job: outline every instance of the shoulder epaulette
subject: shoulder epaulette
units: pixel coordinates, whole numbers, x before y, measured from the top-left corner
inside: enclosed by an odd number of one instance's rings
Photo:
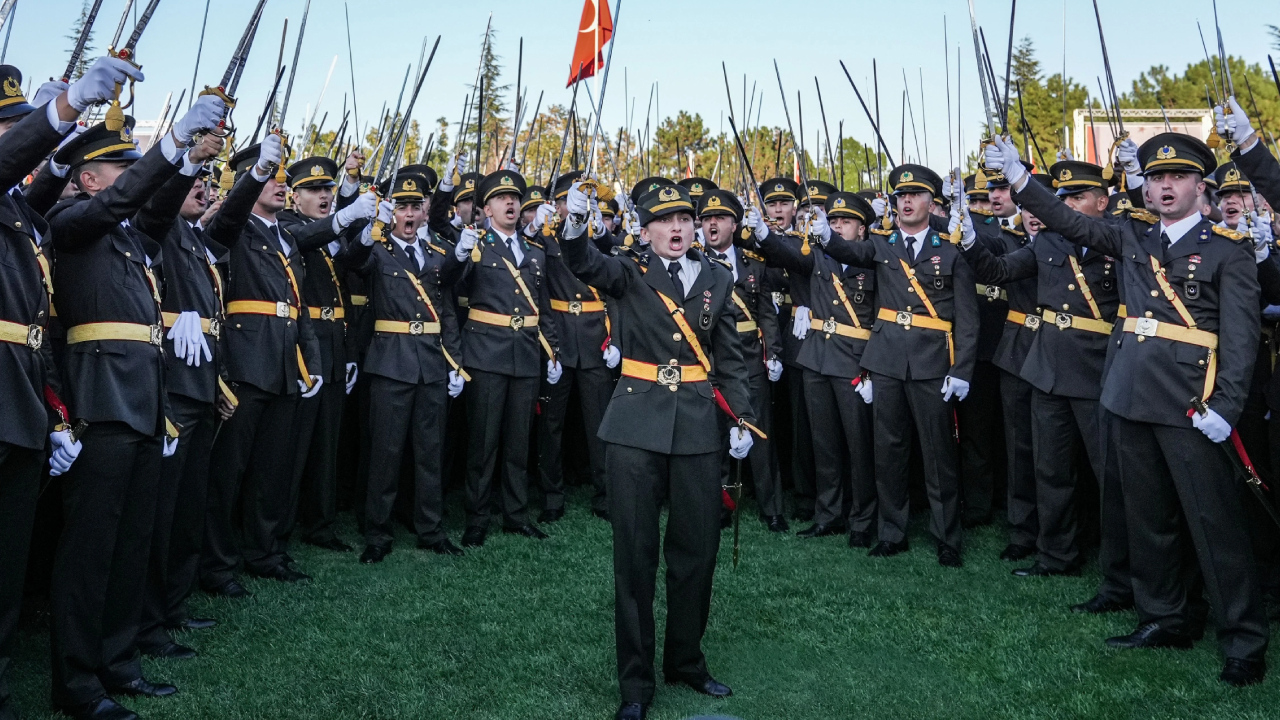
[[[690,245],[690,249],[695,250],[702,250],[702,244],[696,240]]]
[[[1217,225],[1212,225],[1212,231],[1216,234],[1225,237],[1235,242],[1238,242],[1247,237],[1247,235],[1238,231],[1222,227]]]
[[[439,246],[432,243],[426,243],[428,248],[443,255],[447,254],[445,250]]]
[[[1025,232],[1016,228],[1005,228],[1005,230],[1017,236],[1025,236],[1026,234]]]
[[[712,262],[718,264],[731,271],[733,269],[731,264],[727,260],[717,259],[711,259]]]
[[[757,253],[751,251],[745,250],[741,250],[743,256],[760,262],[766,262],[765,258],[761,255]]]
[[[1154,225],[1158,222],[1158,218],[1154,214],[1147,210],[1139,208],[1133,208],[1128,211],[1129,217],[1134,220]]]
[[[986,209],[974,207],[969,207],[968,209],[971,213],[984,216],[993,217],[994,215],[993,211]]]
[[[535,248],[540,249],[545,249],[543,245],[532,240],[526,239],[527,244]]]
[[[894,233],[892,229],[884,229],[877,227],[871,227],[870,230],[871,232],[879,235],[888,236]]]

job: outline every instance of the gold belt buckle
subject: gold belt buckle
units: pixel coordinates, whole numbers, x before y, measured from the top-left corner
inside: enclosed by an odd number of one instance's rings
[[[514,330],[520,330],[524,327],[525,321],[525,316],[511,316],[510,321],[510,327]]]
[[[837,333],[837,323],[834,318],[828,318],[822,322],[822,332],[829,334]]]
[[[673,391],[680,383],[682,378],[682,369],[677,365],[661,365],[657,367],[657,373],[656,380],[659,385],[672,387]]]
[[[164,333],[163,325],[159,324],[149,326],[150,333],[149,338],[149,343],[155,346],[161,346]]]
[[[327,321],[332,321],[334,318],[334,309],[331,307],[321,307],[320,319]]]
[[[208,334],[216,339],[220,338],[222,328],[220,320],[217,318],[211,318],[209,321],[209,332]]]
[[[1061,331],[1072,327],[1073,320],[1073,316],[1063,313],[1057,313],[1055,316],[1055,324]]]
[[[1040,317],[1028,314],[1023,322],[1024,326],[1033,331],[1038,330],[1043,319]]]
[[[27,347],[32,350],[39,350],[43,344],[43,337],[44,333],[42,327],[35,325],[29,326],[26,341]]]
[[[409,335],[420,335],[424,334],[425,328],[423,321],[411,321],[408,323]]]
[[[568,302],[568,313],[575,315],[580,315],[582,311],[582,302],[577,300]]]
[[[1156,337],[1159,321],[1154,319],[1142,317],[1144,318],[1137,318],[1134,331],[1136,335],[1147,337]]]
[[[908,330],[912,327],[912,321],[913,313],[905,311],[897,311],[896,315],[895,322]]]
[[[276,307],[275,316],[281,318],[288,318],[290,314],[289,311],[290,307],[287,302],[276,302]]]

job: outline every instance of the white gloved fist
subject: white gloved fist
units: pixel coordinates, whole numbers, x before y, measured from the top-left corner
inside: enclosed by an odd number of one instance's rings
[[[1228,97],[1228,103],[1229,115],[1224,113],[1222,106],[1215,106],[1214,111],[1217,130],[1220,136],[1238,144],[1242,143],[1255,132],[1249,119],[1234,97]]]
[[[1267,259],[1274,237],[1270,213],[1265,213],[1260,216],[1256,211],[1250,211],[1249,216],[1249,226],[1253,234],[1256,263],[1260,263]]]
[[[143,73],[129,62],[108,56],[104,56],[97,59],[76,82],[72,83],[67,91],[67,103],[81,113],[91,105],[106,102],[114,99],[116,84],[124,85],[131,79],[138,81],[144,81]]]
[[[308,390],[305,383],[300,379],[297,382],[301,393],[301,397],[306,398],[314,397],[320,390],[323,384],[323,378],[316,375],[309,375],[312,382],[312,387]]]
[[[638,214],[635,210],[630,210],[623,214],[624,229],[629,234],[638,235],[642,227],[639,221]]]
[[[547,379],[548,383],[553,385],[558,383],[562,374],[562,366],[558,361],[552,360],[548,360],[547,365]]]
[[[52,450],[49,460],[51,476],[56,476],[66,472],[70,468],[82,449],[82,444],[78,441],[72,442],[69,429],[52,432],[49,436]]]
[[[478,242],[479,238],[478,232],[473,228],[464,228],[461,233],[457,244],[455,248],[455,259],[461,262],[467,261],[469,255]]]
[[[386,224],[390,224],[394,221],[395,203],[389,200],[381,200],[377,202],[376,216],[376,220]]]
[[[176,437],[170,438],[166,436],[162,440],[162,457],[172,457],[176,452],[180,438]]]
[[[1058,162],[1069,161],[1074,161],[1075,159],[1070,149],[1064,148],[1057,152],[1056,159]]]
[[[821,244],[825,247],[831,239],[832,233],[828,221],[824,212],[816,212],[810,225],[810,234],[818,238]]]
[[[947,198],[951,198],[955,189],[952,179],[955,175],[947,175],[943,180],[942,193],[942,197]]]
[[[865,377],[855,381],[855,390],[866,404],[871,404],[873,401],[873,383],[869,377]]]
[[[533,237],[537,234],[555,212],[555,206],[549,203],[543,203],[537,207],[533,220],[524,229],[526,236]]]
[[[620,350],[616,345],[609,344],[603,352],[603,359],[608,369],[612,369],[616,368],[620,362],[621,358]]]
[[[260,145],[260,153],[254,169],[256,175],[261,176],[270,174],[281,163],[283,156],[283,139],[281,135],[276,133],[269,133]]]
[[[763,216],[758,208],[752,206],[748,208],[745,220],[746,226],[752,229],[754,235],[757,241],[763,241],[768,235],[770,231],[768,225],[765,221]]]
[[[1142,169],[1138,159],[1138,145],[1130,138],[1126,138],[1120,142],[1117,148],[1116,156],[1123,167],[1126,175],[1141,175]]]
[[[179,146],[189,145],[196,134],[209,129],[216,127],[226,114],[226,105],[224,101],[215,95],[205,95],[199,97],[179,120],[174,123],[171,131]]]
[[[966,250],[971,248],[976,240],[976,234],[971,215],[967,212],[968,203],[967,198],[958,203],[952,203],[948,228],[948,232],[952,234],[959,228],[961,232],[961,247]]]
[[[457,370],[450,370],[448,376],[448,395],[452,398],[456,398],[460,395],[464,388],[465,380]]]
[[[958,400],[962,401],[967,397],[970,387],[970,382],[950,376],[946,376],[941,390],[944,401],[950,401],[953,396]]]
[[[39,87],[32,98],[31,103],[34,107],[42,107],[69,89],[70,84],[59,81],[50,80]]]
[[[1207,409],[1207,413],[1203,416],[1198,413],[1192,413],[1191,419],[1194,427],[1198,429],[1214,443],[1220,443],[1229,438],[1232,428],[1218,413],[1211,409]]]
[[[586,216],[590,211],[591,204],[589,196],[581,190],[581,182],[574,182],[570,188],[566,197],[566,205],[569,215]]]
[[[769,382],[778,382],[782,375],[784,367],[781,361],[776,358],[772,358],[766,361],[766,365]]]
[[[876,217],[879,218],[883,218],[888,207],[887,202],[883,197],[878,196],[872,200],[871,204]]]
[[[810,330],[811,318],[810,308],[804,306],[795,306],[794,311],[792,333],[797,339],[804,340]]]
[[[378,209],[379,201],[376,194],[372,192],[367,192],[360,195],[349,205],[337,211],[335,218],[340,229],[345,229],[358,220],[373,218]]]
[[[993,153],[992,146],[988,146],[986,154],[987,167],[998,170],[1002,170],[1010,186],[1016,187],[1028,173],[1015,146],[1003,136],[998,135],[993,139],[994,147],[998,152]],[[993,156],[998,159],[999,167],[992,165]]]
[[[729,434],[730,454],[734,459],[742,460],[746,458],[754,442],[751,432],[745,429],[735,426],[730,428]]]
[[[358,364],[354,362],[348,362],[345,367],[346,369],[346,381],[345,394],[350,395],[354,388],[355,388],[359,372],[358,369]]]

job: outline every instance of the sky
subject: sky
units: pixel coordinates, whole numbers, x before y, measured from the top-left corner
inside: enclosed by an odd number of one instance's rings
[[[774,65],[776,59],[792,120],[799,132],[798,89],[809,143],[821,122],[814,79],[821,84],[823,104],[833,142],[843,119],[846,134],[870,142],[872,131],[839,64],[843,61],[868,102],[872,100],[871,64],[877,59],[882,122],[892,155],[899,155],[904,72],[909,88],[916,129],[907,113],[907,153],[941,169],[949,164],[946,62],[951,62],[952,128],[958,111],[966,145],[975,144],[983,115],[966,0],[917,0],[909,5],[865,2],[622,0],[603,116],[606,132],[626,124],[634,106],[634,124],[642,129],[651,88],[656,86],[654,115],[670,116],[681,110],[700,114],[713,134],[730,130],[721,118],[729,111],[720,64],[725,63],[739,116],[746,74],[748,97],[754,84],[765,125],[786,126]],[[344,95],[354,95],[361,124],[371,123],[384,102],[394,105],[407,65],[417,63],[425,38],[443,37],[413,114],[427,123],[443,115],[455,125],[474,75],[484,29],[491,12],[506,83],[515,84],[518,44],[524,39],[523,81],[532,104],[544,90],[543,106],[568,103],[571,91],[565,88],[583,0],[503,1],[349,0],[355,81],[353,86],[342,0],[312,0],[285,129],[299,128],[309,107],[314,109],[334,58],[333,74],[316,118],[329,111],[329,130],[339,122]],[[1124,93],[1143,70],[1160,63],[1177,72],[1204,58],[1195,21],[1202,21],[1211,50],[1215,44],[1211,0],[1162,0],[1155,4],[1101,0],[1100,6],[1118,92]],[[130,112],[142,120],[158,119],[166,95],[191,88],[207,0],[162,0],[136,51],[147,80],[137,86],[137,103]],[[1046,76],[1061,71],[1065,28],[1067,75],[1093,89],[1104,72],[1092,6],[1088,0],[1023,0],[1017,4],[1014,38],[1031,36]],[[65,37],[81,8],[81,0],[18,0],[5,62],[19,67],[27,78],[43,80],[63,72],[73,42]],[[284,20],[290,21],[284,62],[291,60],[305,0],[269,0],[239,93],[238,125],[252,126],[270,91]],[[254,7],[254,0],[218,0],[209,10],[196,88],[218,82]],[[1278,57],[1256,0],[1219,0],[1219,11],[1227,52],[1265,66],[1268,52]],[[973,0],[998,75],[1002,75],[1009,30],[1010,0]],[[127,0],[104,0],[93,39],[100,55],[113,34]],[[960,51],[960,89],[954,86],[956,47]],[[944,18],[950,51],[944,55]]]

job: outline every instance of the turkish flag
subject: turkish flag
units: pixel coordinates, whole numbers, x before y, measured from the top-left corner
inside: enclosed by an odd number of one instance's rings
[[[611,39],[613,32],[613,20],[606,0],[585,0],[570,70],[570,75],[566,87],[572,86],[576,82],[591,77],[603,66],[604,58],[602,48]]]

